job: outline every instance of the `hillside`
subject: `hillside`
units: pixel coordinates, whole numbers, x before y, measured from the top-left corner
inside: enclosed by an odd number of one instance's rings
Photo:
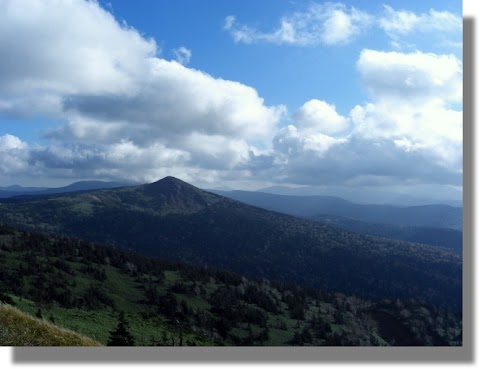
[[[128,332],[128,344],[141,345],[275,345],[460,345],[462,338],[461,317],[417,301],[386,300],[368,301],[354,296],[273,282],[263,279],[253,280],[225,271],[151,258],[77,239],[26,232],[0,225],[0,300],[12,304],[30,315],[43,316],[43,321],[26,316],[11,308],[6,308],[8,312],[21,317],[21,324],[12,325],[10,315],[4,313],[0,325],[5,337],[18,336],[19,340],[1,342],[19,345],[71,344],[75,341],[55,341],[49,336],[44,336],[44,329],[58,331],[47,320],[59,327],[72,330],[106,345],[121,332]],[[29,333],[30,341],[21,336],[25,325],[30,329],[40,327],[38,340],[35,332]]]
[[[100,346],[100,343],[90,338],[81,335],[73,331],[58,327],[53,324],[42,319],[36,318],[17,309],[7,304],[0,303],[0,346]]]
[[[309,217],[321,215],[331,215],[345,217],[365,222],[422,227],[448,228],[462,231],[462,208],[445,205],[429,205],[402,207],[387,205],[375,205],[357,204],[337,197],[325,196],[293,196],[279,195],[259,192],[239,191],[214,191],[219,194],[251,205],[296,216]]]
[[[462,254],[463,244],[463,239],[462,232],[452,229],[445,228],[417,227],[401,225],[396,225],[381,223],[369,223],[360,221],[345,217],[328,215],[317,215],[310,218],[315,220],[347,230],[362,234],[399,240],[430,245],[435,245],[447,248],[458,254]]]
[[[264,277],[277,281],[294,283],[371,298],[422,299],[454,311],[460,311],[462,298],[462,264],[461,257],[444,248],[389,240],[359,235],[322,224],[250,206],[198,189],[171,176],[154,183],[140,186],[64,195],[56,195],[41,199],[19,200],[5,200],[0,203],[0,220],[6,223],[39,230],[76,236],[133,250],[146,255],[185,261],[227,269],[253,277]]]

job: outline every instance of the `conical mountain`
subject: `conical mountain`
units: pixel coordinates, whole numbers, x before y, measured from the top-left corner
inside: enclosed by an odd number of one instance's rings
[[[149,199],[149,205],[157,206],[157,210],[163,213],[191,213],[199,211],[207,207],[225,199],[217,195],[209,193],[179,179],[174,177],[169,176],[150,184],[144,185],[136,190],[141,193]]]
[[[462,290],[462,258],[443,248],[358,235],[319,223],[254,207],[204,191],[173,177],[167,177],[157,182],[140,186],[101,190],[85,193],[56,195],[37,199],[0,201],[0,222],[19,226],[75,236],[126,248],[143,254],[228,269],[250,276],[264,277],[279,281],[296,283],[374,298],[410,298],[421,299],[457,310],[461,308]]]
[[[166,195],[179,196],[186,193],[191,192],[199,193],[203,191],[192,185],[177,178],[170,176],[164,178],[152,183],[143,186],[145,189],[153,194],[162,194]]]

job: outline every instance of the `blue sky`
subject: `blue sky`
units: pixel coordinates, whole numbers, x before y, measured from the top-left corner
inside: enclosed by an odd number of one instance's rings
[[[43,1],[5,0],[0,5],[0,53],[5,56],[0,63],[0,185],[61,185],[82,179],[153,181],[170,174],[203,187],[227,186],[246,189],[277,185],[365,188],[406,193],[433,193],[452,198],[460,198],[462,181],[462,53],[461,2],[444,1],[360,1],[338,2],[265,0],[209,1],[182,0],[170,1]]]
[[[160,55],[168,59],[176,57],[172,51],[183,44],[195,53],[188,66],[204,71],[217,77],[239,81],[256,88],[268,104],[287,104],[290,109],[297,109],[306,101],[313,98],[321,98],[336,102],[337,109],[346,115],[354,105],[366,97],[357,73],[353,67],[362,49],[369,48],[384,50],[391,50],[390,39],[384,32],[364,32],[355,41],[341,47],[316,47],[282,46],[265,43],[250,45],[235,43],[228,32],[222,32],[226,16],[233,15],[242,23],[254,26],[267,32],[276,28],[283,16],[299,11],[306,11],[312,2],[283,0],[206,1],[201,7],[197,0],[183,1],[163,1],[148,0],[138,3],[127,1],[104,1],[100,3],[120,20],[124,20],[146,36],[155,38],[162,50]],[[460,16],[461,7],[459,2],[445,1],[402,1],[380,2],[368,0],[344,3],[374,14],[383,13],[385,3],[397,10],[407,9],[418,14],[427,13],[431,9],[449,11]],[[453,53],[461,59],[461,48],[449,48],[431,43],[431,37],[415,37],[416,46],[423,51]]]

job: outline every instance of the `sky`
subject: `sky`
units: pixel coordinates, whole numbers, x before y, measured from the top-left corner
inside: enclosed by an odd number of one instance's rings
[[[336,2],[269,0],[145,0],[138,2],[114,0],[1,0],[0,9],[0,186],[19,184],[23,186],[62,186],[78,180],[105,180],[149,182],[171,175],[205,188],[224,187],[253,189],[276,185],[364,189],[461,199],[462,187],[462,2],[442,1],[362,1]]]

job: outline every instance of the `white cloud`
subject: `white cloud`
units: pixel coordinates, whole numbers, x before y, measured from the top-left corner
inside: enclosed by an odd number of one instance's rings
[[[352,7],[348,12],[344,6],[338,5],[327,10],[327,16],[324,23],[322,38],[323,42],[327,45],[332,45],[346,43],[353,39],[357,35],[361,33],[364,28],[368,27],[371,21],[371,16],[364,12],[358,10]]]
[[[256,27],[239,23],[234,15],[227,16],[224,21],[224,30],[228,31],[235,42],[249,44],[262,42],[283,45],[310,46],[325,45],[339,45],[346,44],[352,41],[368,29],[381,30],[391,39],[391,45],[396,49],[416,49],[416,42],[419,35],[428,35],[432,37],[429,42],[438,46],[457,49],[461,45],[462,17],[448,11],[440,11],[433,9],[423,13],[417,13],[406,10],[397,10],[387,5],[383,5],[383,13],[375,14],[351,7],[339,2],[335,3],[330,2],[322,3],[313,2],[303,11],[296,11],[282,17],[277,27],[270,31],[263,31]],[[446,34],[455,40],[445,38]]]
[[[451,102],[462,102],[462,63],[453,55],[439,55],[431,53],[413,52],[414,53],[386,52],[366,49],[362,51],[357,66],[364,84],[374,97],[379,99],[386,98],[396,98],[403,101],[414,99],[429,99],[436,98]]]
[[[285,156],[283,160],[288,160],[292,158],[304,157],[305,154],[312,155],[312,154],[318,158],[322,158],[327,151],[336,144],[344,141],[342,140],[338,140],[330,136],[319,133],[309,133],[298,130],[294,125],[289,125],[278,132],[273,141],[275,150],[280,154]]]
[[[27,160],[29,155],[28,146],[25,142],[21,141],[18,137],[9,134],[5,134],[7,135],[0,136],[0,174],[6,176],[20,172],[23,172],[28,166]]]
[[[431,162],[447,168],[454,173],[461,173],[462,163],[462,141],[463,129],[462,112],[453,110],[432,102],[419,105],[404,105],[400,106],[394,101],[388,101],[384,100],[362,106],[356,106],[352,111],[352,120],[356,126],[355,134],[373,142],[384,141],[391,142],[407,152],[423,152],[423,155],[429,157]]]
[[[183,65],[187,65],[190,62],[192,54],[191,50],[183,46],[173,50],[173,53],[175,57],[176,61]]]
[[[240,42],[248,44],[256,42],[266,42],[270,43],[303,46],[313,46],[321,44],[326,45],[336,45],[345,44],[351,41],[372,23],[372,17],[368,14],[353,7],[348,7],[340,3],[312,3],[304,12],[295,12],[285,16],[280,19],[280,25],[275,30],[268,32],[263,32],[249,26],[238,24],[235,17],[231,15],[226,17],[224,23],[224,29],[228,31],[236,42]]]
[[[204,168],[228,170],[242,165],[248,161],[250,148],[246,141],[239,139],[221,136],[206,135],[197,133],[193,133],[185,137],[180,146],[188,148],[192,158],[190,164]]]
[[[428,13],[417,14],[413,12],[404,10],[396,10],[387,5],[384,5],[384,14],[379,20],[379,25],[389,36],[394,37],[410,34],[414,32],[459,32],[462,28],[462,18],[448,11],[437,11],[431,8]]]
[[[145,138],[160,137],[196,132],[206,134],[240,137],[265,136],[271,132],[284,112],[284,106],[266,107],[255,89],[237,82],[213,78],[209,75],[200,71],[185,67],[175,61],[153,60],[142,90],[135,94],[125,95],[83,95],[71,96],[64,102],[64,109],[69,114],[81,115],[97,121],[118,122],[126,122],[137,126],[149,126]]]
[[[436,185],[452,185],[461,186],[462,176],[455,163],[447,163],[440,160],[438,155],[429,148],[425,148],[407,139],[365,137],[360,134],[353,134],[340,138],[336,138],[321,134],[307,134],[299,132],[295,127],[290,126],[281,130],[274,139],[273,152],[258,157],[263,163],[268,163],[267,167],[251,165],[250,169],[256,178],[276,182],[295,184],[343,186],[372,186],[379,188],[386,186],[417,186],[421,184]],[[456,155],[461,147],[451,147],[451,154]]]
[[[378,20],[377,25],[390,39],[390,43],[395,49],[406,50],[414,50],[418,49],[418,45],[429,48],[433,47],[436,48],[449,49],[458,53],[458,45],[462,44],[462,17],[448,11],[438,11],[431,8],[428,12],[420,13],[416,13],[406,10],[396,10],[389,6],[384,5],[384,11]]]
[[[355,126],[355,134],[371,140],[391,140],[397,147],[409,152],[420,151],[432,161],[457,173],[461,172],[462,164],[463,119],[462,112],[451,107],[452,103],[459,103],[462,99],[462,66],[460,61],[452,55],[440,55],[418,52],[412,53],[382,52],[370,50],[363,50],[357,63],[364,85],[371,92],[372,102],[354,108],[350,115]]]
[[[159,143],[155,143],[148,147],[142,147],[135,145],[132,141],[122,140],[120,142],[110,145],[105,152],[105,157],[106,161],[112,164],[116,167],[122,163],[127,163],[129,168],[132,164],[137,167],[140,166],[143,168],[156,167],[162,166],[166,167],[184,162],[189,159],[190,155],[185,151],[174,149],[170,149]]]
[[[462,75],[461,62],[453,56],[417,52],[413,53],[385,52],[364,49],[360,54],[357,64],[363,85],[370,93],[370,101],[354,107],[347,118],[338,114],[333,105],[315,99],[306,102],[291,118],[294,124],[279,131],[273,141],[273,152],[263,154],[262,163],[272,163],[264,178],[299,184],[362,186],[387,186],[398,185],[417,186],[421,184],[438,184],[459,186],[462,182],[462,148],[463,130],[462,111],[453,108],[461,99]],[[264,168],[251,167],[260,177]]]
[[[185,66],[191,55],[179,49],[178,61],[168,61],[159,57],[157,44],[126,25],[119,25],[112,16],[93,1],[76,2],[3,0],[0,7],[0,113],[11,118],[38,115],[65,121],[64,125],[46,134],[49,145],[32,147],[15,136],[0,136],[0,173],[3,177],[24,174],[62,178],[102,178],[152,181],[167,175],[176,175],[187,181],[210,183],[223,179],[242,180],[285,181],[302,184],[333,184],[356,185],[365,184],[432,183],[461,184],[462,156],[462,112],[454,109],[462,100],[462,63],[454,56],[419,52],[407,53],[363,50],[356,63],[364,87],[370,93],[369,100],[354,107],[348,117],[340,115],[333,104],[317,99],[308,100],[291,116],[290,125],[280,129],[279,124],[287,112],[284,106],[267,106],[256,90],[239,82],[224,80]],[[282,18],[277,29],[264,33],[247,26],[238,25],[234,17],[226,17],[225,27],[239,43],[266,42],[295,45],[334,45],[350,42],[373,22],[368,14],[341,4],[326,3],[310,5],[306,11],[294,13]],[[415,17],[407,14],[403,23],[391,23],[389,33],[405,34],[421,27]],[[448,24],[447,14],[430,11],[428,16]],[[251,145],[259,140],[261,150]]]
[[[63,94],[92,93],[97,94],[106,93],[131,92],[139,73],[157,53],[157,46],[153,40],[144,38],[134,29],[118,24],[112,15],[103,9],[94,1],[57,1],[51,0],[41,1],[5,0],[0,3],[0,48],[3,56],[0,60],[0,89],[3,93],[23,95],[27,91],[39,91]]]
[[[90,171],[102,165],[111,173],[117,173],[114,169],[129,175],[133,172],[138,174],[149,165],[155,169],[152,173],[160,173],[170,167],[168,161],[178,157],[184,163],[198,166],[208,158],[209,167],[227,168],[244,161],[248,154],[247,139],[269,140],[285,111],[284,106],[267,106],[254,88],[241,83],[213,77],[201,71],[185,67],[176,61],[169,61],[158,57],[159,50],[154,40],[146,38],[125,24],[120,24],[95,1],[48,1],[4,0],[0,5],[0,113],[10,118],[39,116],[64,121],[64,125],[46,133],[45,138],[56,140],[53,148],[39,147],[31,150],[31,163],[39,170],[65,170],[61,175],[70,175],[65,169]],[[192,53],[186,47],[175,50],[181,63],[187,64]],[[195,135],[211,145],[198,145],[193,148]],[[125,165],[116,159],[125,154]]]
[[[360,55],[357,63],[364,86],[371,92],[371,101],[353,108],[348,118],[337,113],[334,105],[315,99],[305,102],[292,117],[293,124],[279,130],[274,136],[271,149],[259,150],[249,145],[247,140],[206,124],[206,130],[196,129],[189,131],[178,128],[167,133],[168,141],[162,141],[161,128],[151,124],[121,125],[114,120],[115,116],[102,116],[99,112],[110,112],[101,101],[96,114],[103,122],[95,137],[95,120],[84,119],[87,109],[77,102],[83,115],[69,127],[74,141],[82,136],[82,142],[91,142],[90,146],[62,146],[31,150],[30,161],[37,169],[43,167],[45,172],[67,175],[70,167],[86,177],[104,176],[144,181],[171,174],[200,183],[210,183],[220,180],[250,179],[269,181],[284,181],[300,184],[323,184],[353,186],[391,186],[399,183],[416,186],[427,183],[461,186],[462,156],[462,113],[449,107],[449,103],[459,100],[456,91],[461,83],[458,60],[451,56],[417,53],[388,53],[365,49]],[[197,73],[174,62],[162,61],[179,72],[174,75],[183,80],[195,79]],[[130,111],[128,98],[119,106]],[[387,80],[391,74],[402,76],[397,79]],[[143,120],[141,113],[136,113],[138,122]],[[120,108],[119,117],[127,115]],[[412,89],[410,83],[414,83],[418,91]],[[211,77],[201,74],[210,83]],[[133,139],[136,131],[141,137]],[[151,140],[145,140],[145,136],[152,136]]]
[[[293,116],[294,121],[296,126],[305,130],[327,133],[334,133],[342,131],[346,129],[348,125],[348,122],[346,118],[338,114],[334,105],[329,104],[324,101],[316,99],[313,99],[306,102]]]
[[[261,135],[269,134],[283,113],[283,107],[267,107],[255,89],[237,82],[219,79],[197,70],[187,68],[174,61],[169,61],[156,57],[157,47],[153,40],[145,39],[134,29],[117,23],[113,16],[93,1],[61,2],[50,0],[35,2],[20,0],[7,0],[0,3],[0,51],[3,56],[0,60],[0,105],[2,113],[14,115],[31,114],[33,101],[41,101],[33,105],[36,114],[55,115],[71,121],[91,120],[98,124],[115,122],[151,126],[145,133],[167,135],[195,131],[206,134],[238,136]],[[88,127],[84,124],[82,129],[73,129],[70,133],[81,132],[79,138],[84,138]],[[186,63],[189,51],[182,47],[178,51]]]
[[[26,144],[23,142],[17,137],[13,136],[9,134],[5,134],[7,135],[0,136],[0,149],[3,153],[4,152],[15,149],[22,149],[26,147]]]

